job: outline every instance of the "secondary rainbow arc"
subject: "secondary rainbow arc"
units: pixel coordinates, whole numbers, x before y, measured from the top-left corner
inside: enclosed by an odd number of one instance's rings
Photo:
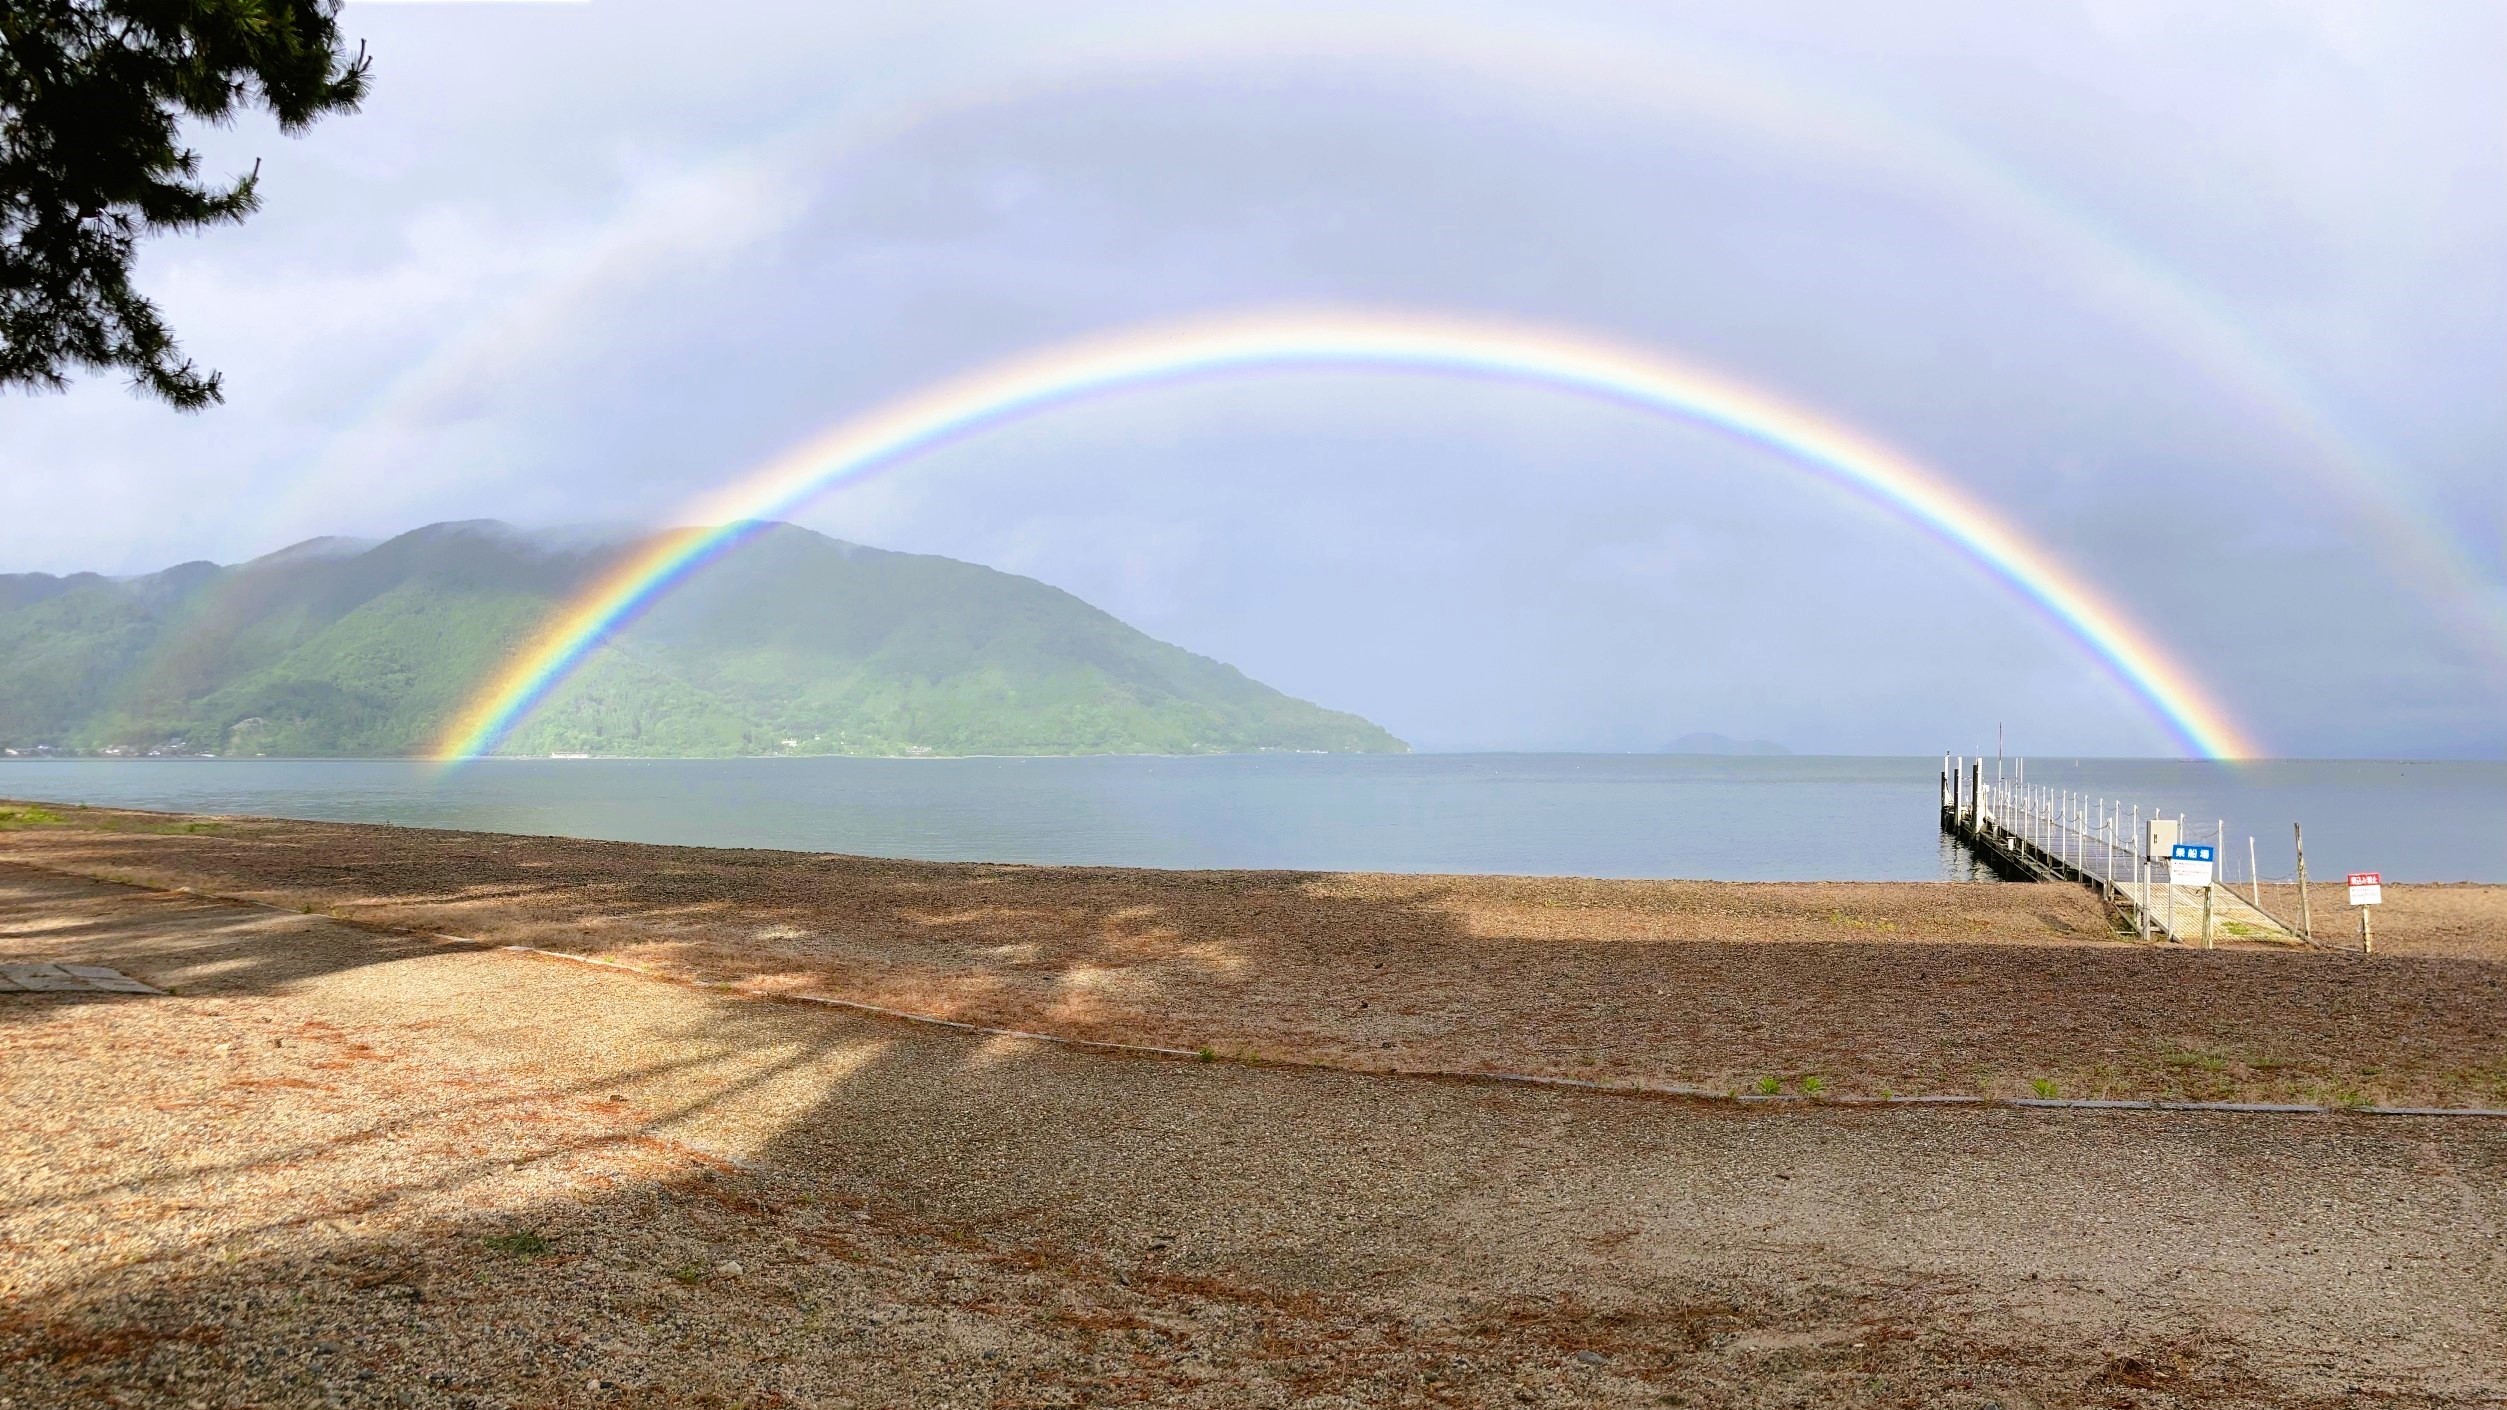
[[[701,526],[663,535],[577,596],[460,711],[435,753],[447,762],[488,754],[606,638],[755,529],[827,490],[997,424],[1086,398],[1188,380],[1270,369],[1378,369],[1483,377],[1550,387],[1717,429],[1843,485],[1919,527],[2035,606],[2104,665],[2186,751],[2214,758],[2250,757],[2257,752],[2247,735],[2180,662],[2083,578],[1937,473],[1856,431],[1742,383],[1639,349],[1576,333],[1488,322],[1398,314],[1318,312],[1165,324],[1066,344],[957,378],[837,425],[734,481],[687,515]]]

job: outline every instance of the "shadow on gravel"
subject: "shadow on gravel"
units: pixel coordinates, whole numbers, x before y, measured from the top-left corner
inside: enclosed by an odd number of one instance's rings
[[[52,1132],[47,1170],[115,1170],[0,1212],[12,1298],[0,1311],[0,1395],[21,1404],[493,1407],[632,1406],[1899,1405],[1951,1392],[2010,1403],[2064,1403],[2096,1381],[2109,1351],[1976,1322],[1952,1306],[1979,1293],[1958,1277],[1875,1274],[1822,1257],[1771,1268],[1747,1253],[1686,1273],[1640,1227],[1650,1196],[1611,1171],[1627,1159],[1608,1107],[1508,1096],[1548,1145],[1474,1126],[1489,1094],[1338,1076],[1100,1058],[669,989],[672,1022],[631,1032],[587,1024],[561,1083],[533,1062],[479,1068],[423,1059],[421,1034],[335,1031],[292,1008],[292,984],[352,969],[320,951],[359,949],[330,931],[250,975],[274,987],[220,990],[234,1003],[157,1007],[134,1034],[169,1060],[112,1074],[112,1101]],[[2131,1367],[2172,1381],[2173,1404],[2271,1404],[2233,1354],[2184,1338],[2130,1337]],[[1747,1161],[1796,1159],[1729,1118],[1706,1117],[1711,1141]],[[492,963],[568,985],[645,985],[501,956]],[[260,1018],[293,1023],[284,1046],[213,1047]],[[251,925],[168,960],[215,964]],[[695,1153],[693,1140],[741,1149],[740,1165]]]
[[[272,994],[315,974],[392,963],[441,951],[441,944],[402,934],[369,930],[370,944],[356,951],[293,952],[272,940],[305,923],[302,918],[275,912],[254,912],[115,885],[20,871],[0,863],[0,959],[25,958],[74,963],[94,959],[176,996]],[[47,1003],[162,1003],[156,996],[54,993],[0,995],[0,1025],[41,1011]],[[106,908],[106,914],[66,921],[61,918],[65,894]]]
[[[1491,1071],[1734,1090],[1924,1093],[2471,1106],[2507,1103],[2507,967],[2494,960],[2110,944],[2086,892],[2063,886],[1776,886],[1282,873],[1191,873],[927,863],[325,824],[230,820],[211,833],[28,828],[0,836],[0,849],[76,869],[304,906],[373,922],[626,961],[684,977],[838,997],[996,1027],[1376,1069]]]

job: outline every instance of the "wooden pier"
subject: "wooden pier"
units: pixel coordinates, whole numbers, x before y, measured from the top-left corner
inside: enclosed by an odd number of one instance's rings
[[[2105,900],[2120,926],[2144,938],[2210,946],[2221,939],[2306,943],[2297,932],[2261,907],[2259,888],[2249,897],[2221,883],[2200,887],[2178,883],[2167,861],[2145,856],[2148,835],[2141,812],[2120,802],[2026,784],[2023,771],[1987,773],[1985,759],[1945,755],[1941,775],[1941,827],[1997,875],[2007,880],[2065,882],[2088,886]]]

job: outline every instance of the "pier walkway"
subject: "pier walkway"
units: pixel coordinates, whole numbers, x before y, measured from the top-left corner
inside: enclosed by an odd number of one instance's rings
[[[1979,855],[1995,872],[2010,879],[2075,882],[2092,888],[2109,904],[2120,928],[2181,943],[2211,944],[2220,939],[2306,944],[2311,942],[2262,907],[2258,896],[2242,894],[2220,880],[2205,888],[2176,882],[2166,861],[2144,861],[2139,813],[2128,819],[2122,803],[2028,785],[2022,779],[1986,777],[1982,761],[1945,757],[1941,780],[1941,825],[1945,831]]]

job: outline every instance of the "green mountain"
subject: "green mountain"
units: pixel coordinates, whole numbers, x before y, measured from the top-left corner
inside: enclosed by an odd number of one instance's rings
[[[1032,580],[943,557],[877,551],[778,523],[766,526],[605,643],[506,740],[500,752],[639,755],[1200,753],[1281,750],[1384,752],[1406,747],[1373,723],[1285,696],[1225,665],[1155,640],[1069,594]],[[432,525],[381,543],[318,539],[239,566],[189,563],[141,578],[0,574],[0,746],[30,750],[392,756],[427,752],[457,712],[569,598],[639,546],[639,539],[567,539],[483,521]]]

